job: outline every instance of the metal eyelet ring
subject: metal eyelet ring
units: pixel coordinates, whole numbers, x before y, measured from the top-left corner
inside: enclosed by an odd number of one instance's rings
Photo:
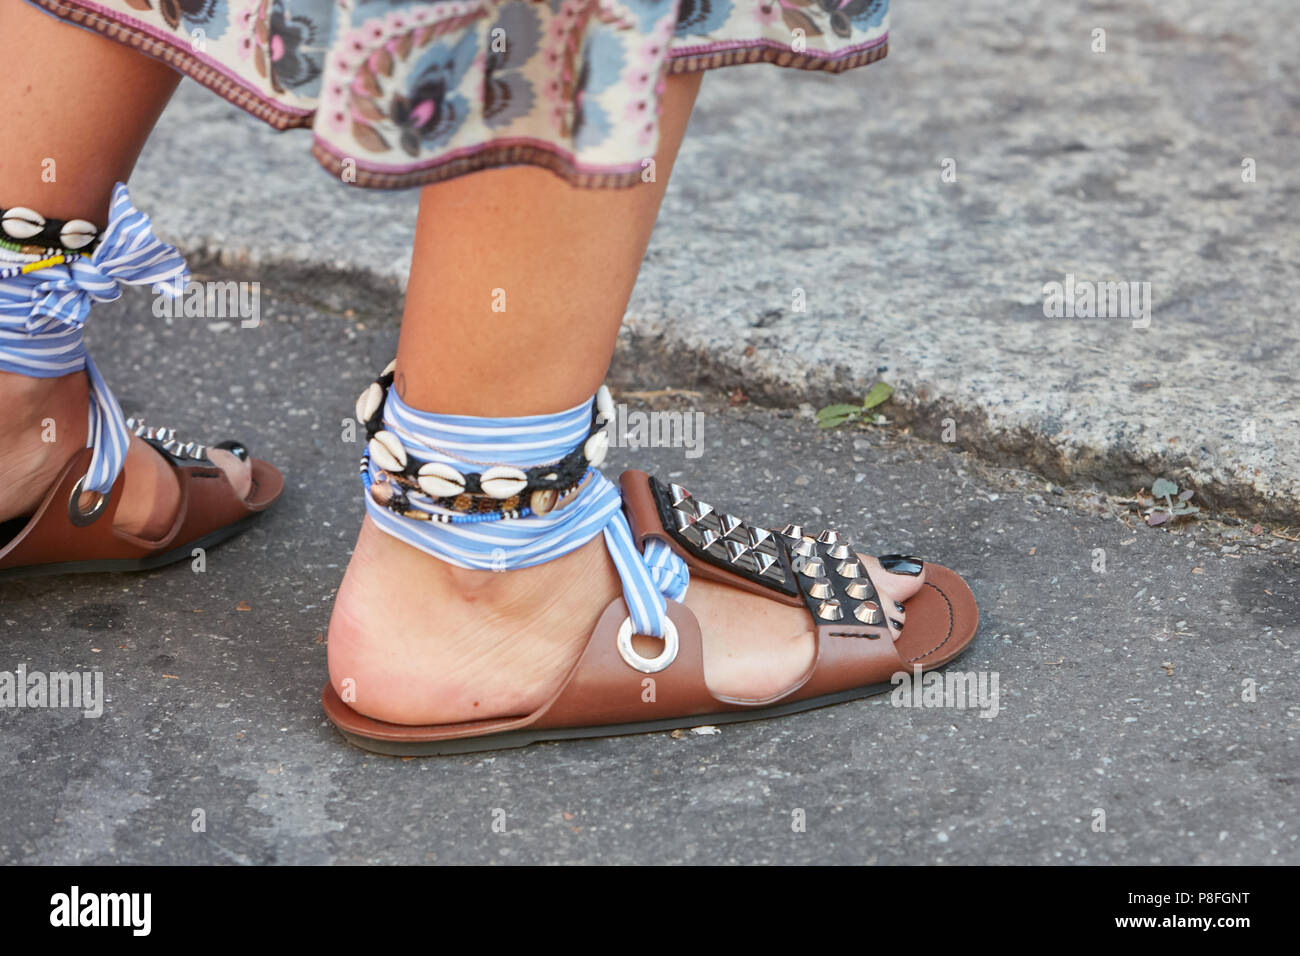
[[[631,667],[643,673],[656,673],[663,670],[673,663],[677,655],[679,647],[678,633],[675,624],[668,618],[664,619],[665,631],[663,638],[664,648],[658,656],[648,659],[637,653],[632,647],[633,625],[630,617],[627,617],[620,626],[617,636],[617,648],[624,661]]]
[[[93,507],[86,512],[81,509],[79,501],[87,475],[83,475],[78,481],[71,492],[68,504],[68,518],[74,526],[88,526],[98,519],[105,509],[110,497],[109,493],[99,492],[92,492],[99,497]]]

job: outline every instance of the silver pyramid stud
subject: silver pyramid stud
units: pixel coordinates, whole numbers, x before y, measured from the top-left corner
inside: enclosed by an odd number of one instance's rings
[[[748,551],[747,547],[739,542],[732,540],[724,540],[729,561],[734,564]]]
[[[803,538],[803,531],[800,525],[790,523],[783,527],[779,533],[786,538],[793,540],[797,540]]]
[[[856,579],[862,575],[862,567],[856,560],[842,561],[836,568],[837,574],[844,578]]]
[[[878,624],[883,620],[883,616],[879,606],[875,601],[868,600],[860,603],[854,609],[854,617],[861,622],[865,624]]]
[[[673,519],[677,531],[683,532],[692,525],[694,520],[692,516],[673,508]]]
[[[699,536],[698,546],[703,549],[708,549],[714,545],[718,539],[716,534],[712,531],[706,528],[697,529]]]
[[[816,552],[816,548],[813,539],[807,537],[803,537],[790,548],[794,554],[805,557],[812,557]]]
[[[842,543],[831,545],[827,550],[828,557],[838,560],[842,560],[850,558],[854,552],[846,545]]]
[[[799,572],[809,578],[824,578],[826,571],[824,563],[818,558],[812,558],[805,562]]]
[[[869,579],[863,577],[859,577],[848,583],[845,589],[849,597],[860,600],[874,596],[874,588]]]
[[[695,504],[695,510],[697,519],[703,518],[714,513],[714,508],[710,505],[704,502],[697,502]]]
[[[811,583],[808,587],[808,595],[815,598],[825,598],[832,597],[834,592],[829,579],[823,578],[818,578]]]
[[[671,502],[673,506],[677,506],[684,501],[689,501],[692,497],[691,493],[680,485],[674,483],[670,485],[670,492]]]
[[[825,620],[840,620],[843,616],[843,611],[838,600],[832,598],[823,601],[818,605],[817,616]]]
[[[747,530],[750,546],[756,548],[772,538],[772,533],[765,528],[748,527]]]
[[[171,437],[163,442],[162,448],[175,456],[180,457],[181,445]]]
[[[832,530],[824,530],[817,536],[817,540],[821,543],[831,545],[840,543],[841,539],[840,535],[836,532]]]
[[[724,513],[719,516],[719,523],[721,531],[723,537],[731,537],[743,532],[744,528],[743,521],[733,515]]]
[[[756,565],[757,570],[759,574],[766,574],[775,566],[777,574],[783,576],[777,560],[773,557],[765,553],[756,551],[752,552]]]

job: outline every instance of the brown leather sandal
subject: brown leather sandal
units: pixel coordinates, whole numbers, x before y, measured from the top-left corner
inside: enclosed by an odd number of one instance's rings
[[[677,485],[666,485],[640,471],[627,471],[621,478],[624,509],[639,547],[650,537],[660,537],[686,560],[692,577],[719,582],[792,606],[805,605],[814,619],[818,647],[813,665],[791,688],[767,700],[740,700],[711,694],[704,680],[699,622],[685,605],[668,600],[669,630],[658,658],[644,658],[633,648],[631,620],[621,596],[606,607],[577,663],[553,698],[530,715],[435,726],[407,726],[375,720],[355,712],[327,683],[321,699],[326,714],[349,741],[373,752],[403,756],[449,754],[519,747],[538,741],[618,735],[776,717],[889,691],[893,674],[933,669],[950,662],[971,645],[978,625],[978,609],[969,587],[955,572],[937,565],[897,557],[892,563],[906,573],[925,574],[923,587],[905,604],[906,626],[894,634],[871,581],[848,544],[832,531],[809,537],[793,524],[775,533],[716,511]]]
[[[281,495],[284,480],[278,469],[259,459],[251,459],[252,485],[246,498],[237,497],[223,470],[207,458],[202,445],[178,443],[169,429],[148,429],[129,421],[136,433],[166,459],[176,471],[181,499],[171,528],[164,537],[153,542],[113,528],[114,517],[128,479],[124,470],[106,495],[97,495],[92,507],[82,500],[82,480],[88,469],[93,449],[85,448],[73,456],[33,516],[0,523],[0,579],[66,573],[137,571],[155,568],[191,557],[194,548],[209,548],[240,533]],[[247,459],[247,450],[234,441],[215,446],[229,450],[238,457]]]

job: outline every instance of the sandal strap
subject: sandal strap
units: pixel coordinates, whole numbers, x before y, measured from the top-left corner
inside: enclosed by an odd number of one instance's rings
[[[91,382],[91,405],[88,447],[93,448],[83,489],[109,494],[124,464],[131,434],[121,409],[84,345],[83,328],[93,302],[113,301],[121,296],[121,284],[157,287],[164,295],[179,296],[188,279],[188,270],[178,250],[153,236],[149,218],[133,206],[125,185],[117,182],[113,192],[110,219],[93,254],[0,280],[0,369],[33,377],[58,377],[85,369]]]
[[[254,486],[244,500],[237,497],[224,471],[207,460],[185,460],[169,454],[165,457],[174,468],[181,494],[176,515],[168,532],[157,541],[133,536],[114,527],[114,519],[127,481],[123,473],[85,521],[79,518],[75,502],[85,488],[84,479],[93,452],[88,447],[74,454],[33,515],[13,539],[0,544],[0,572],[34,568],[44,565],[88,565],[98,562],[144,561],[202,541],[209,535],[266,509],[280,496],[284,481],[277,470],[255,459],[252,463]]]
[[[661,482],[643,472],[627,471],[621,480],[625,505],[637,541],[665,540],[685,559],[691,573],[794,606],[804,605],[817,628],[837,637],[895,640],[873,582],[844,537],[829,529],[812,537],[793,524],[774,532],[715,509],[679,485]]]

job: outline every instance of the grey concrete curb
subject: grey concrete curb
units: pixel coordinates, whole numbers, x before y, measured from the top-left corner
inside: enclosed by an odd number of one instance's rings
[[[880,377],[897,388],[890,418],[934,438],[950,418],[957,444],[1060,481],[1129,494],[1161,475],[1195,489],[1201,506],[1284,523],[1300,523],[1300,388],[1294,374],[1293,304],[1300,295],[1300,245],[1289,213],[1300,186],[1291,151],[1300,120],[1284,79],[1297,59],[1297,37],[1274,29],[1287,10],[1280,0],[1222,11],[1149,1],[1097,10],[990,3],[963,12],[914,0],[898,7],[889,60],[840,78],[753,66],[709,76],[629,312],[615,365],[618,381],[744,389],[754,400],[777,405],[855,399]],[[216,262],[320,290],[321,304],[394,317],[406,269],[417,194],[339,190],[309,159],[305,134],[276,135],[190,86],[164,118],[135,178],[138,201],[201,267]],[[1044,284],[1066,279],[1151,284],[1150,327],[1136,329],[1129,318],[1044,318]],[[1098,28],[1106,31],[1106,52],[1091,48]],[[1251,183],[1241,178],[1248,159],[1257,173]],[[956,182],[940,175],[950,159]]]

